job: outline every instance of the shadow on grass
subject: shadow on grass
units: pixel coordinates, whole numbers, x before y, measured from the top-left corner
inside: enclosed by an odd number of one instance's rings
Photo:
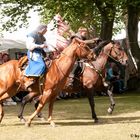
[[[140,123],[140,116],[136,117],[120,117],[106,118],[108,117],[104,118],[104,117],[99,118],[99,122],[98,123],[94,123],[94,120],[90,119],[86,119],[78,120],[80,119],[70,120],[54,120],[55,124],[56,122],[56,127],[63,126],[87,126],[92,125],[90,126],[95,125],[103,125],[116,124],[120,123],[119,124],[131,123],[130,124],[136,123]],[[41,122],[41,121],[38,120],[36,121],[37,120],[33,121],[32,122],[31,126],[50,126],[48,122],[46,121]],[[5,124],[1,124],[0,127],[11,126],[21,126],[25,127],[25,124],[18,122],[20,123]]]

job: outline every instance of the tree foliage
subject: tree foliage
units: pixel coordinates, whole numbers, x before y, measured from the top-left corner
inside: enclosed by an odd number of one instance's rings
[[[112,18],[112,22],[116,25],[112,27],[109,27],[113,29],[114,33],[118,32],[124,25],[121,23],[126,20],[124,20],[124,16],[127,12],[126,3],[131,3],[132,5],[136,4],[135,5],[139,4],[139,0],[134,0],[136,1],[130,0],[84,0],[86,1],[80,0],[1,0],[0,4],[1,6],[0,12],[1,18],[0,22],[2,26],[1,28],[5,30],[11,30],[23,27],[24,26],[28,26],[28,18],[30,18],[29,13],[31,9],[38,12],[41,16],[43,22],[48,23],[53,16],[57,13],[60,13],[64,18],[64,19],[68,21],[73,30],[77,30],[80,26],[84,26],[90,28],[93,32],[99,34],[102,30],[102,33],[104,29],[101,29],[101,27],[104,27],[103,22],[107,22],[111,20]],[[112,37],[112,30],[110,30],[111,34]],[[109,32],[105,30],[104,32]]]
[[[95,33],[100,33],[101,25],[101,19],[102,21],[101,14],[105,13],[96,5],[95,0],[84,0],[86,1],[80,0],[1,0],[1,11],[0,11],[2,16],[1,19],[1,23],[4,29],[6,30],[15,29],[18,27],[27,26],[28,24],[29,13],[31,9],[35,9],[34,10],[39,12],[39,13],[42,17],[42,21],[46,23],[55,15],[53,14],[60,13],[69,23],[73,30],[76,30],[78,27],[83,26],[87,27],[94,30],[96,29]],[[105,8],[107,12],[108,10],[107,16],[111,17],[113,11],[117,12],[116,11],[117,7],[119,10],[118,1],[120,0],[100,0],[102,3],[101,8]],[[112,4],[114,8],[111,12],[109,8]],[[116,13],[116,18],[118,22],[119,24],[119,18],[117,19],[117,15]]]

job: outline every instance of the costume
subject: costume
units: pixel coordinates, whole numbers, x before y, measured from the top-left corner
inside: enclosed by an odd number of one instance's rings
[[[46,69],[46,67],[43,57],[44,59],[43,53],[44,55],[44,51],[43,48],[37,48],[33,49],[32,51],[30,50],[28,50],[27,54],[29,62],[29,63],[25,70],[25,75],[28,76],[33,76],[38,77],[45,73]],[[43,44],[45,40],[44,36],[35,32],[29,34],[28,33],[27,38],[30,37],[32,37],[33,38],[35,42],[34,43],[38,45],[39,45]]]

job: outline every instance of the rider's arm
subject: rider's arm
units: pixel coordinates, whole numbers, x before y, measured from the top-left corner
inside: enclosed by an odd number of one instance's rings
[[[26,48],[31,51],[35,49],[36,48],[43,48],[47,46],[44,44],[38,45],[40,44],[35,44],[35,42],[34,38],[30,37],[29,36],[26,40]]]

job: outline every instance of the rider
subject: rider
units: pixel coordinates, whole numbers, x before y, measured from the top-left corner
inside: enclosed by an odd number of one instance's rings
[[[82,40],[87,40],[88,38],[88,32],[87,28],[83,27],[81,27],[77,30],[79,31],[74,35],[77,37],[81,39]]]
[[[77,33],[71,36],[71,39],[75,37],[78,37],[80,39],[86,41],[84,40],[88,40],[89,36],[88,38],[88,32],[87,28],[83,27],[81,27],[79,28]],[[74,78],[78,70],[81,69],[80,63],[78,62],[76,62],[74,67],[72,71],[69,76],[69,82],[68,86],[72,87],[73,86]],[[90,46],[89,43],[88,45]],[[96,42],[96,39],[95,40]]]
[[[99,42],[97,41],[101,41],[100,38],[97,38],[89,39],[88,32],[87,28],[83,27],[81,27],[77,30],[79,31],[73,36],[72,35],[72,39],[73,37],[77,37],[82,40],[87,41],[88,41],[87,45],[91,48],[92,48],[95,53],[96,47],[93,47],[93,44]],[[73,79],[75,75],[74,72],[77,70],[75,70],[77,67],[74,69],[73,70],[70,75],[70,81],[69,85],[72,86],[73,84],[73,80],[75,79]],[[107,81],[106,83],[105,78],[102,79],[103,83],[104,86],[108,86]]]
[[[47,31],[47,25],[39,25],[36,29],[36,30],[32,32],[27,35],[26,46],[28,50],[27,54],[29,63],[25,70],[24,76],[25,74],[24,81],[24,85],[26,89],[30,86],[35,83],[38,78],[45,73],[46,69],[46,65],[43,58],[44,58],[44,53],[45,55],[43,48],[48,47],[43,43],[45,42],[45,38],[44,35]]]

